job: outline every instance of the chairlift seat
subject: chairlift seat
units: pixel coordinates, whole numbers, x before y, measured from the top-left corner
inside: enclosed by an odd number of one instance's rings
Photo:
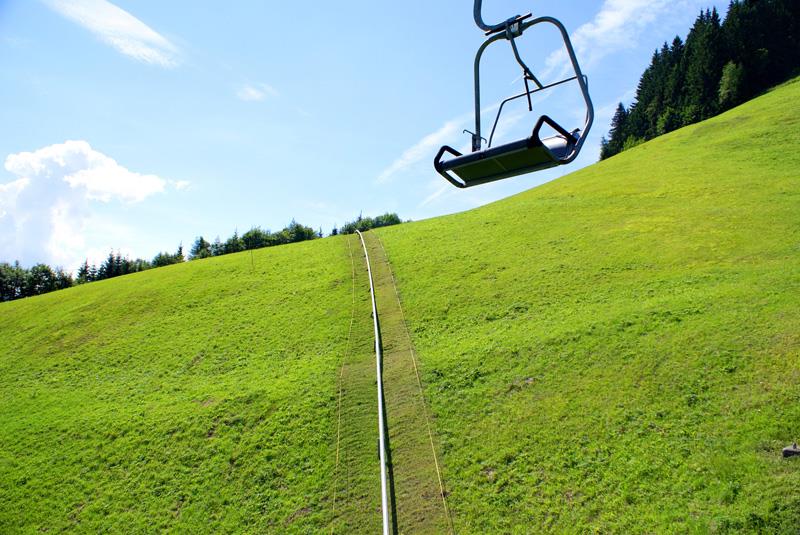
[[[435,160],[435,169],[445,178],[457,187],[465,188],[519,175],[547,169],[566,163],[574,150],[578,141],[577,133],[570,133],[546,116],[542,116],[537,123],[530,137],[498,146],[464,155],[449,146],[442,146]],[[545,123],[554,128],[560,134],[540,140],[539,133],[541,127]],[[442,161],[444,153],[449,153],[455,157]],[[453,178],[451,173],[459,179]]]
[[[482,17],[482,0],[474,0],[473,15],[476,24],[487,36],[475,55],[474,66],[474,131],[463,130],[471,135],[471,153],[465,155],[446,145],[441,147],[434,160],[435,170],[454,186],[465,188],[571,163],[578,157],[594,120],[594,111],[588,88],[588,80],[582,73],[567,31],[563,24],[553,17],[545,16],[534,18],[530,14],[512,17],[496,24],[487,24]],[[533,95],[542,91],[550,90],[569,82],[576,82],[584,101],[586,110],[583,126],[569,133],[545,115],[540,116],[530,137],[493,148],[492,141],[505,105],[520,98],[527,98],[528,112],[533,112]],[[500,102],[491,132],[487,141],[481,134],[481,116],[485,109],[481,105],[481,61],[485,50],[494,43],[503,41],[509,42],[515,61],[522,69],[523,92],[506,98]],[[526,31],[540,24],[547,24],[557,27],[573,72],[570,77],[567,70],[559,79],[543,83],[532,71],[520,54],[517,41]],[[557,135],[541,139],[539,131],[544,122],[556,131]],[[529,82],[533,83],[535,87],[531,88]]]

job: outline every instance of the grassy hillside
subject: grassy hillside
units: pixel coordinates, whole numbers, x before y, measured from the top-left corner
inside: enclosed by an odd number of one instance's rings
[[[170,530],[186,533],[253,532],[311,532],[329,524],[335,455],[337,371],[345,350],[352,305],[351,262],[343,240],[323,240],[168,267],[0,305],[0,533],[77,530],[85,532],[149,533]]]
[[[379,230],[395,273],[442,444],[446,482],[458,533],[527,533],[545,530],[572,533],[795,532],[800,524],[800,460],[781,460],[780,449],[800,436],[800,105],[800,83],[794,81],[729,113],[663,137],[557,181],[472,212]]]
[[[408,320],[435,432],[426,444],[441,454],[448,504],[458,533],[601,532],[793,532],[800,523],[800,460],[781,460],[779,449],[800,436],[800,140],[800,83],[796,81],[711,121],[678,131],[557,181],[479,210],[378,231],[395,276],[384,265],[384,275],[400,292],[394,316]],[[0,305],[0,532],[76,531],[148,532],[374,532],[379,522],[371,322],[362,257],[345,236],[178,265]],[[408,474],[393,474],[399,490],[411,496]],[[411,352],[387,334],[395,354]],[[397,518],[408,513],[398,492]],[[396,448],[413,440],[393,434]]]

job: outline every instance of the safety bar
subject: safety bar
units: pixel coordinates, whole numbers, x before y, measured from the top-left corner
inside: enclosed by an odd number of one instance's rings
[[[537,122],[532,133],[532,138],[541,141],[540,132],[541,128],[545,123],[551,127],[564,137],[568,142],[577,143],[575,136],[567,131],[547,115],[542,115]]]
[[[489,137],[487,142],[487,146],[489,149],[492,145],[493,140],[501,114],[506,103],[527,96],[529,97],[533,94],[574,80],[577,78],[573,76],[541,87],[541,88],[526,91],[517,95],[507,98],[501,102]],[[465,130],[465,132],[472,134],[470,131]]]

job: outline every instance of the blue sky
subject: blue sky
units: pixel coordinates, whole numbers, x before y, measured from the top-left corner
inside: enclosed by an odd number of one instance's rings
[[[593,97],[597,119],[580,159],[571,166],[466,190],[452,188],[433,171],[431,161],[441,143],[463,148],[470,141],[462,129],[472,127],[472,62],[483,35],[473,24],[471,2],[454,0],[389,2],[361,1],[307,3],[250,1],[0,0],[0,121],[0,261],[45,262],[74,270],[84,257],[99,261],[112,249],[145,259],[202,235],[211,240],[256,226],[277,231],[293,218],[326,232],[361,213],[373,216],[390,210],[415,220],[468,209],[511,195],[595,162],[616,102],[631,100],[636,83],[656,47],[686,32],[708,0],[578,0],[566,2],[485,1],[485,18],[492,22],[525,12],[558,17],[570,31]],[[539,114],[548,113],[570,129],[580,126],[583,110],[575,90],[568,88],[536,100],[533,116],[520,107],[510,109],[501,124],[500,141],[526,136]],[[507,42],[488,50],[483,62],[484,124],[493,119],[492,105],[523,88]],[[534,72],[552,80],[560,72],[558,35],[549,29],[526,34],[520,49]]]

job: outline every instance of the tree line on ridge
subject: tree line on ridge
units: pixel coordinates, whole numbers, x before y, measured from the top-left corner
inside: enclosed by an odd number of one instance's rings
[[[19,262],[0,262],[0,302],[38,295],[74,286],[183,262],[187,260],[181,243],[175,253],[160,252],[150,261],[140,258],[132,259],[112,251],[100,265],[90,264],[87,258],[74,275],[60,267],[53,268],[41,262],[28,269],[21,266]],[[255,227],[240,235],[237,231],[224,242],[218,236],[212,243],[200,235],[190,248],[188,256],[189,261],[256,249],[322,238],[323,232],[293,221],[281,231],[273,232]],[[329,235],[347,234],[402,223],[398,215],[394,213],[388,213],[375,217],[364,217],[360,215],[353,222],[347,222],[340,228],[334,227]]]
[[[650,139],[711,117],[738,105],[797,74],[800,69],[800,0],[735,0],[730,2],[725,21],[721,20],[716,8],[702,11],[684,41],[677,35],[670,46],[666,43],[654,53],[651,63],[641,76],[633,103],[627,109],[622,102],[617,106],[608,135],[602,139],[600,160],[605,159]]]

